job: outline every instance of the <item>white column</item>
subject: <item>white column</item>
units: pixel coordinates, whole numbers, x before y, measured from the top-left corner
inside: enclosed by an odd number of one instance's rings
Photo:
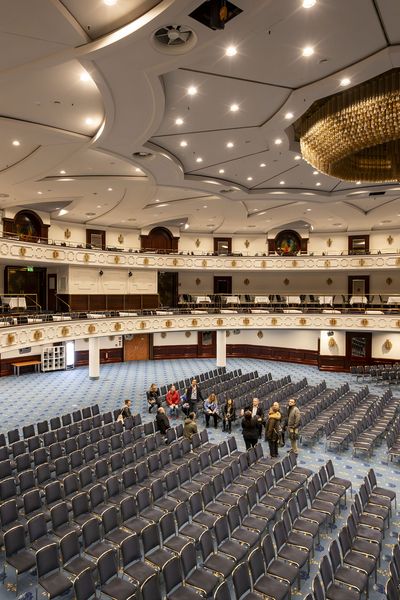
[[[100,375],[100,338],[96,337],[89,337],[89,379],[98,379]]]
[[[216,341],[216,367],[226,367],[226,330],[217,330]]]

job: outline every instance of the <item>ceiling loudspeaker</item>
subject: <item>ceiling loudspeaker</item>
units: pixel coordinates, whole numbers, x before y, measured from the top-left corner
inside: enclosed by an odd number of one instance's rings
[[[212,30],[224,30],[226,23],[241,13],[243,9],[241,9],[228,0],[206,0],[196,9],[188,15]]]
[[[328,337],[334,336],[334,331],[328,331],[327,334]]]
[[[181,46],[185,45],[190,41],[193,36],[193,31],[189,28],[182,25],[167,25],[157,30],[154,34],[154,39],[159,45],[166,46]]]

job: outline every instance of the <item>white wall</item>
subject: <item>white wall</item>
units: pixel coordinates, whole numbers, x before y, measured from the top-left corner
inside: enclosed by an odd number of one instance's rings
[[[346,332],[340,331],[334,331],[334,336],[328,336],[328,331],[324,330],[320,332],[320,355],[329,356],[346,356]],[[332,347],[329,346],[329,340],[332,339],[336,342],[336,345]]]
[[[157,271],[152,270],[146,271],[136,270],[132,270],[132,277],[129,277],[127,269],[81,267],[70,266],[68,270],[67,293],[72,294],[153,294],[157,293]],[[100,270],[103,270],[103,276],[99,275]]]
[[[376,358],[392,360],[400,360],[400,334],[394,333],[373,333],[372,340],[372,357]],[[392,344],[392,348],[388,351],[384,346],[385,340],[389,340]]]
[[[1,353],[0,358],[5,359],[28,357],[34,355],[41,355],[42,351],[42,348],[51,346],[51,344],[47,344],[45,345],[41,345],[33,346],[30,351],[21,353],[17,350],[8,351]],[[122,335],[116,335],[114,336],[106,336],[98,338],[100,345],[100,349],[120,348],[123,346]],[[84,351],[89,349],[89,342],[87,338],[83,339],[79,339],[75,340],[75,351]]]
[[[48,237],[52,240],[60,242],[64,242],[74,244],[86,244],[86,230],[91,228],[101,230],[106,232],[106,245],[123,249],[140,249],[140,232],[137,230],[118,228],[96,227],[98,226],[85,226],[73,223],[70,223],[53,220],[50,225]],[[71,234],[69,238],[65,238],[65,232],[68,228]],[[122,244],[118,239],[121,234],[124,238]]]
[[[162,337],[161,333],[153,333],[153,346],[169,346],[192,345],[197,345],[198,335],[197,331],[192,331],[190,337],[186,337],[185,332],[166,332],[166,336]]]

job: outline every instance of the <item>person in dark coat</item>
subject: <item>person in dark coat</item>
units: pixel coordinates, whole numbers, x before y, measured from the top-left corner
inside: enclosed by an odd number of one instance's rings
[[[244,441],[247,449],[253,447],[257,444],[259,435],[258,428],[258,423],[257,418],[253,417],[251,413],[248,409],[244,414],[242,421],[242,432]]]
[[[157,428],[157,430],[161,432],[163,436],[170,427],[170,423],[168,417],[165,412],[165,410],[163,407],[159,407],[157,411],[157,412],[155,420]]]
[[[160,392],[156,384],[152,383],[148,391],[146,393],[148,404],[148,410],[150,414],[154,406],[157,406],[157,408],[161,406],[161,399]]]
[[[253,398],[251,405],[242,410],[242,415],[247,411],[251,411],[252,417],[257,419],[258,429],[258,437],[261,438],[262,434],[262,429],[264,422],[265,424],[264,417],[264,412],[262,406],[261,406],[258,398]]]
[[[228,398],[225,404],[223,405],[222,410],[223,425],[222,427],[223,431],[227,431],[231,434],[232,422],[236,420],[236,413],[234,403],[232,399]]]
[[[197,406],[199,402],[203,403],[203,398],[201,390],[197,383],[196,379],[192,379],[191,385],[186,391],[186,401],[189,405],[189,413],[193,412],[197,413]]]
[[[266,423],[265,430],[265,438],[269,445],[271,459],[272,458],[278,457],[278,444],[280,436],[281,419],[281,415],[278,402],[274,402],[269,411],[268,415],[268,419]]]

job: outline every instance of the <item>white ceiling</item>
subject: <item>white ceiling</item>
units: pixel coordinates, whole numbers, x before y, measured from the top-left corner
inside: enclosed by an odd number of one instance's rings
[[[139,229],[162,223],[188,224],[189,232],[260,233],[303,220],[315,231],[353,231],[400,228],[400,185],[367,185],[344,182],[318,173],[300,157],[290,125],[317,99],[339,91],[341,78],[350,77],[352,86],[400,64],[400,9],[398,0],[318,0],[313,8],[303,9],[301,0],[233,0],[244,11],[221,31],[211,31],[188,16],[202,0],[115,0],[114,4],[100,0],[5,0],[0,3],[0,208],[29,205],[47,209],[56,220],[103,226]],[[196,42],[186,51],[163,51],[152,42],[153,32],[165,25],[183,25],[194,30]],[[301,55],[303,46],[313,46],[315,53],[307,59]],[[234,44],[237,55],[228,58],[224,50]],[[186,92],[191,85],[198,89],[193,97]],[[151,152],[151,157],[139,158],[136,152]],[[55,208],[60,206],[69,211],[60,216]],[[385,196],[369,195],[384,190]],[[229,110],[236,103],[238,111]]]

